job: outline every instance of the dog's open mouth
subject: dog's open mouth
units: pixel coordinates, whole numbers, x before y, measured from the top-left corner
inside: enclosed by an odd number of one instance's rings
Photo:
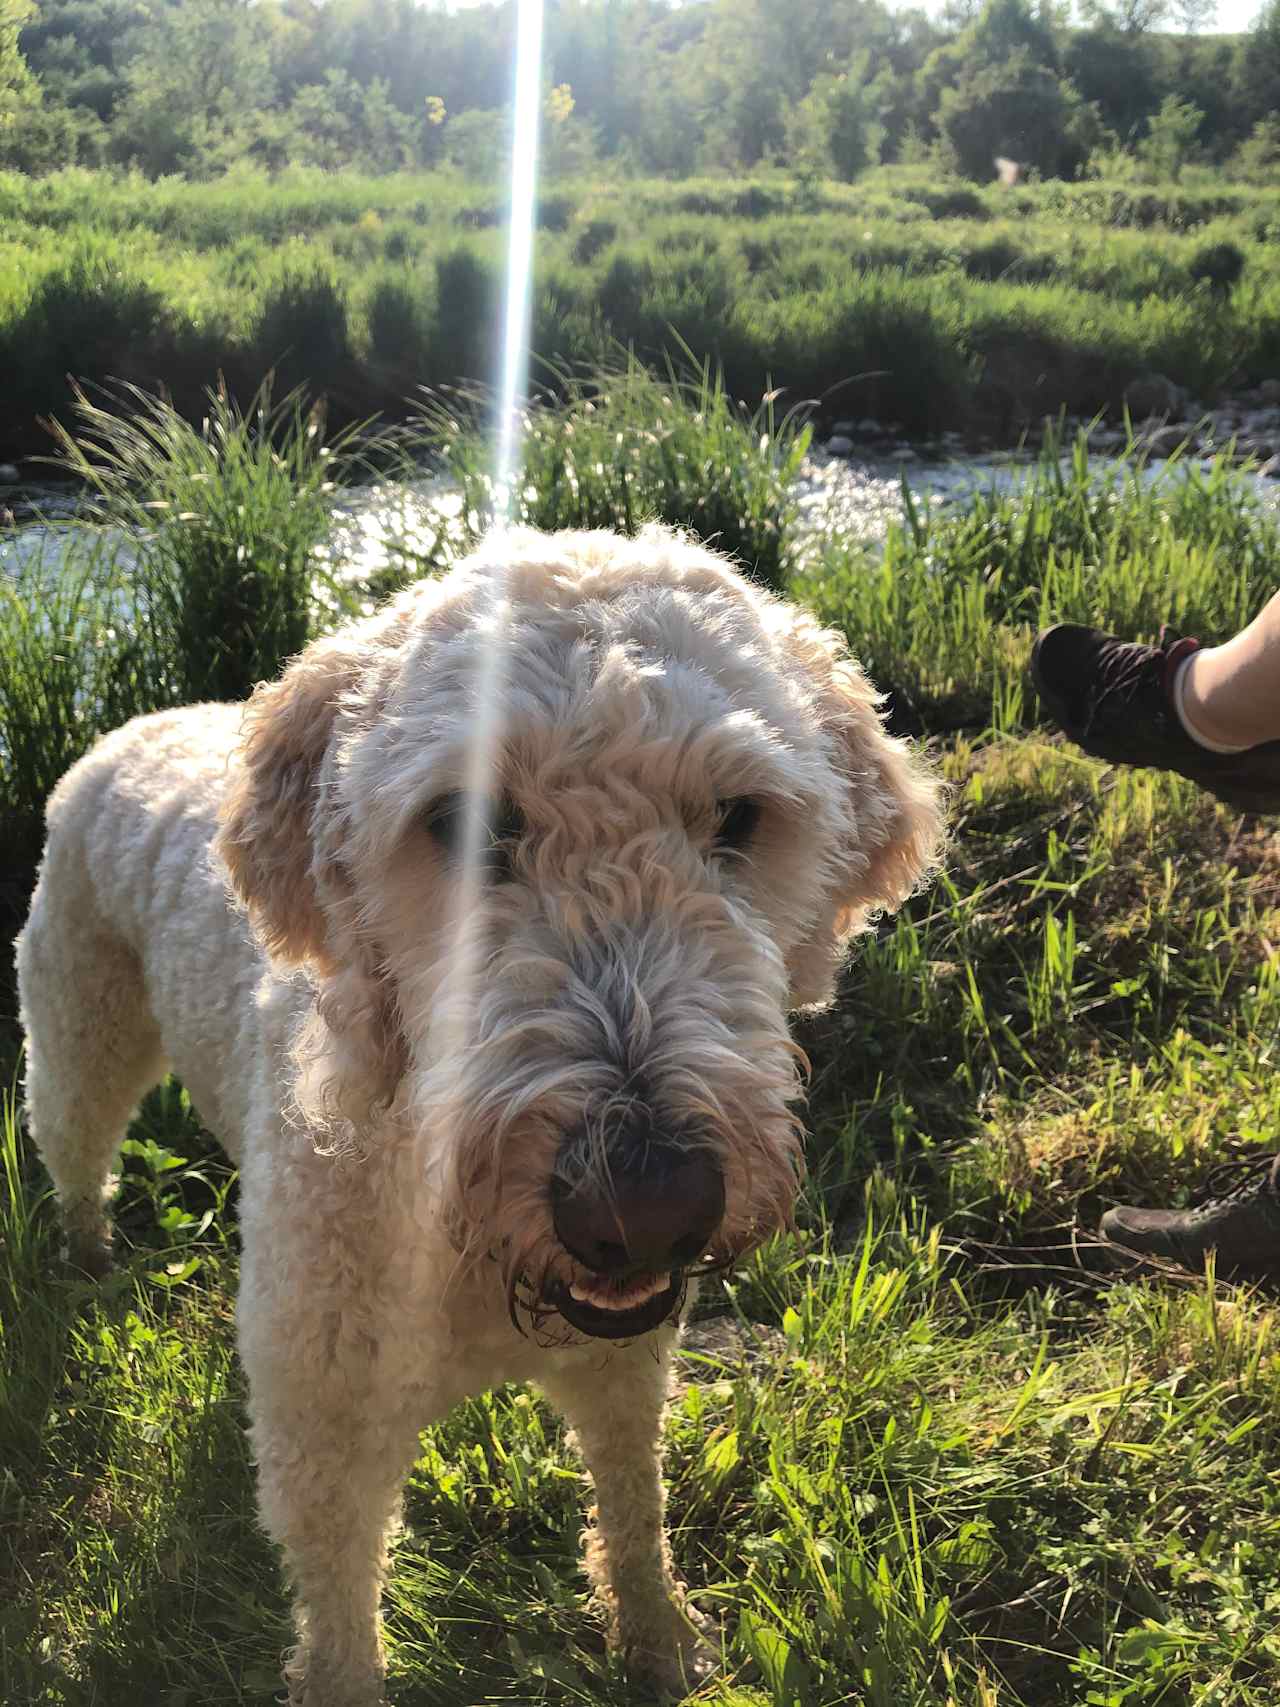
[[[572,1328],[589,1336],[607,1339],[629,1338],[653,1330],[668,1318],[679,1302],[684,1277],[678,1272],[636,1275],[622,1281],[581,1269],[573,1282],[554,1281],[546,1300]]]

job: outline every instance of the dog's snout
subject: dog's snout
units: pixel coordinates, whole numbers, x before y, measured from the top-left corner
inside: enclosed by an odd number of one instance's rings
[[[719,1227],[725,1210],[724,1176],[713,1155],[704,1148],[651,1141],[631,1154],[610,1155],[607,1171],[582,1166],[583,1141],[570,1139],[563,1145],[551,1188],[555,1232],[566,1251],[583,1265],[603,1275],[622,1277],[634,1272],[662,1273],[686,1268],[702,1255]]]

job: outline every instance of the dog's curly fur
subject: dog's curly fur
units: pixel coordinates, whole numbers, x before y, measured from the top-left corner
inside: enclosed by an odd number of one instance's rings
[[[109,1249],[103,1201],[112,1159],[136,1099],[171,1066],[242,1169],[244,1253],[238,1316],[264,1525],[282,1545],[296,1595],[299,1640],[286,1669],[294,1702],[357,1707],[382,1699],[378,1601],[396,1502],[422,1427],[465,1395],[501,1381],[535,1379],[567,1416],[597,1486],[587,1569],[633,1665],[672,1689],[688,1685],[711,1663],[674,1582],[663,1533],[659,1435],[675,1322],[623,1344],[548,1334],[548,1298],[583,1275],[555,1234],[548,1182],[565,1132],[586,1125],[606,1168],[616,1110],[638,1097],[667,1130],[693,1122],[724,1175],[725,1207],[711,1255],[728,1262],[788,1221],[798,1183],[800,1071],[786,1013],[827,1002],[850,937],[910,891],[933,859],[940,830],[938,785],[910,750],[884,733],[874,691],[840,639],[685,538],[655,528],[628,542],[606,534],[498,535],[445,579],[413,586],[377,614],[315,643],[247,706],[205,705],[139,719],[105,738],[63,781],[50,803],[47,854],[18,954],[30,1122],[55,1183],[76,1261],[101,1269]],[[493,717],[495,789],[520,816],[503,879],[483,885],[460,920],[458,878],[432,830],[430,803],[466,786],[469,741],[486,710]],[[717,848],[716,811],[747,796],[758,819],[745,852]],[[483,652],[501,635],[503,679],[484,688]],[[475,975],[459,977],[453,930],[466,930]]]

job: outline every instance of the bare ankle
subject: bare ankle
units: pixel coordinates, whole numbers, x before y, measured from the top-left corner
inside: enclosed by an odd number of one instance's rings
[[[1174,706],[1184,730],[1192,739],[1209,751],[1226,754],[1243,752],[1262,739],[1253,728],[1237,720],[1223,717],[1221,710],[1222,692],[1214,691],[1218,684],[1214,680],[1215,649],[1204,648],[1192,653],[1181,666],[1173,685]]]

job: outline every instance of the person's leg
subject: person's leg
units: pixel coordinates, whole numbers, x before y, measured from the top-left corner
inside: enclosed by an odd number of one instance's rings
[[[1247,627],[1222,645],[1197,649],[1184,661],[1175,684],[1176,706],[1187,732],[1202,744],[1238,752],[1259,744],[1280,740],[1280,594],[1275,595]]]
[[[1108,762],[1169,770],[1186,777],[1241,811],[1280,812],[1280,598],[1277,594],[1245,630],[1219,647],[1205,648],[1196,640],[1163,632],[1158,646],[1134,643],[1082,625],[1062,623],[1039,634],[1032,653],[1031,673],[1042,704],[1054,721],[1087,752]]]
[[[1249,811],[1280,811],[1280,597],[1277,593],[1244,630],[1215,648],[1164,632],[1157,647],[1133,643],[1081,625],[1061,624],[1040,634],[1032,654],[1032,675],[1043,705],[1069,736],[1090,752],[1109,761],[1172,770],[1190,778],[1227,802]],[[1104,1243],[1135,1257],[1199,1269],[1213,1252],[1220,1273],[1255,1274],[1280,1272],[1280,1156],[1262,1155],[1233,1167],[1233,1187],[1188,1210],[1169,1210],[1117,1205],[1104,1215],[1099,1232]]]

